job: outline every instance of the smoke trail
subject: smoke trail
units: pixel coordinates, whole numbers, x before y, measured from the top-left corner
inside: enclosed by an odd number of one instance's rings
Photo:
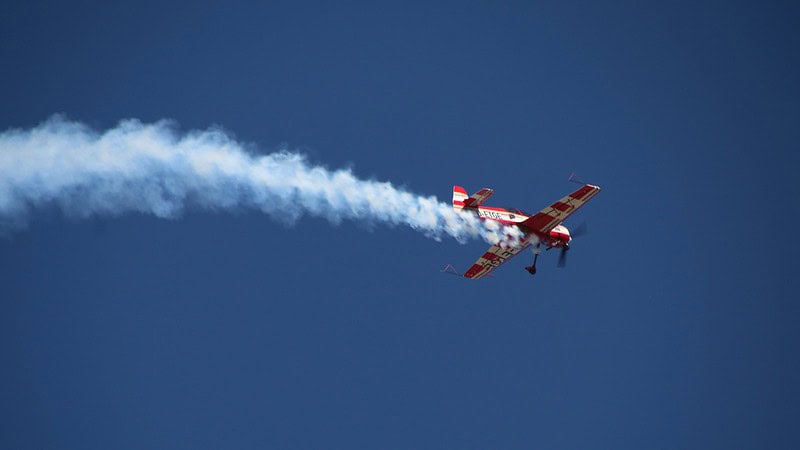
[[[55,205],[69,216],[116,215],[132,212],[148,213],[163,218],[178,217],[184,209],[197,207],[214,211],[253,207],[283,222],[292,223],[305,214],[324,218],[336,224],[346,219],[364,222],[408,226],[438,240],[447,234],[461,242],[479,236],[493,244],[508,236],[519,237],[517,228],[499,226],[494,222],[482,222],[470,215],[457,213],[434,197],[424,197],[393,187],[391,183],[358,179],[349,169],[331,170],[311,165],[299,154],[283,151],[263,156],[255,155],[220,130],[193,131],[183,134],[176,133],[165,120],[149,125],[136,120],[124,120],[115,128],[99,134],[82,124],[56,116],[32,129],[6,131],[0,134],[0,231],[23,226],[35,210]]]

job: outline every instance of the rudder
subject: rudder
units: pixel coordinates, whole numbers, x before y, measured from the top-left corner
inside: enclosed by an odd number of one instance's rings
[[[453,196],[452,203],[454,210],[459,211],[463,209],[465,200],[469,197],[466,191],[463,187],[457,185],[453,187]]]

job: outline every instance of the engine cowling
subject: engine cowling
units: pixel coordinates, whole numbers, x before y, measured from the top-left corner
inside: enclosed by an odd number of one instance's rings
[[[552,241],[555,245],[553,246],[559,247],[567,244],[571,241],[571,237],[569,231],[566,227],[562,225],[558,225],[549,232],[549,236]]]

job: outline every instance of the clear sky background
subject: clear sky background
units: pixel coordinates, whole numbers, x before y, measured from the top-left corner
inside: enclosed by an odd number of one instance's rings
[[[792,2],[271,2],[262,3],[6,2],[0,14],[0,129],[33,127],[56,112],[105,130],[124,118],[173,119],[185,130],[219,125],[265,154],[286,145],[326,168],[352,167],[359,177],[383,180],[449,202],[453,184],[497,190],[490,203],[536,211],[578,187],[566,181],[573,170],[604,190],[566,225],[587,221],[591,233],[574,241],[567,268],[556,269],[557,254],[545,254],[533,279],[523,269],[531,255],[517,256],[486,280],[472,282],[438,272],[448,262],[463,271],[487,248],[484,242],[434,241],[413,230],[307,218],[289,227],[256,212],[214,213],[194,209],[175,221],[134,214],[75,221],[54,210],[37,210],[28,227],[0,241],[0,448],[18,449],[599,448],[799,448],[798,253],[800,102],[800,15]]]

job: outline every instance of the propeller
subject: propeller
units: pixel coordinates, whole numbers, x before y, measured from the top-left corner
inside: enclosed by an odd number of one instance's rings
[[[588,229],[587,224],[586,222],[583,222],[579,225],[575,228],[576,229],[570,231],[570,235],[573,237],[579,237],[588,233]]]
[[[581,223],[575,229],[570,231],[570,235],[572,238],[579,237],[588,233],[588,227],[585,221]],[[561,268],[565,267],[567,259],[567,253],[569,250],[569,245],[564,245],[561,249],[558,260],[557,267]]]
[[[566,263],[566,258],[567,252],[570,248],[567,246],[562,246],[561,249],[559,256],[557,267],[561,268],[565,267]]]

